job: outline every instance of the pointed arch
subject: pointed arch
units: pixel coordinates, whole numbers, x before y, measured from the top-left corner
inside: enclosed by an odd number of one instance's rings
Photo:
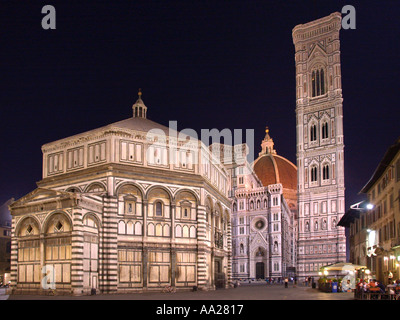
[[[326,94],[327,90],[326,91],[327,86],[326,71],[326,64],[320,59],[316,59],[316,62],[312,65],[310,69],[310,74],[311,80],[310,82],[311,86],[310,90],[310,94],[312,98],[322,96]]]

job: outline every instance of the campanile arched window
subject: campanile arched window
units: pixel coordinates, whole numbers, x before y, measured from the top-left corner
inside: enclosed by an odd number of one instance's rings
[[[325,79],[325,75],[324,68],[321,66],[317,66],[312,72],[311,76],[312,92],[312,97],[315,97],[323,95],[326,93]]]
[[[323,168],[323,180],[328,180],[329,178],[329,165],[324,165]]]
[[[310,169],[311,177],[311,182],[316,182],[318,178],[317,173],[317,168],[318,167],[314,166]]]
[[[326,120],[322,125],[322,139],[325,139],[329,137],[329,130],[328,123]]]
[[[317,127],[314,123],[312,126],[311,124],[310,131],[310,141],[313,142],[311,141],[316,141],[317,139]]]

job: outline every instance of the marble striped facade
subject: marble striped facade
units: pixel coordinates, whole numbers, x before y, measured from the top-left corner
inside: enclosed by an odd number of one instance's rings
[[[120,293],[163,289],[167,284],[183,290],[198,289],[209,290],[221,286],[228,287],[231,281],[231,234],[230,201],[228,197],[229,178],[224,167],[200,141],[184,139],[185,145],[176,137],[157,135],[149,132],[153,126],[166,132],[166,128],[146,119],[133,117],[124,121],[44,145],[42,149],[43,155],[43,179],[37,183],[38,188],[10,205],[12,216],[11,286],[14,293],[48,293],[48,286],[43,281],[54,280],[57,292],[78,295],[91,293],[93,289],[102,293]],[[54,279],[44,273],[44,267],[49,267],[54,273]],[[175,162],[169,161],[174,154],[179,160]],[[144,102],[139,98],[136,105]]]

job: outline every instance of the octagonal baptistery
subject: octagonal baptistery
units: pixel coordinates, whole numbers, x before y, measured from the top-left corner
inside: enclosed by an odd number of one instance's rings
[[[78,295],[94,293],[117,293],[158,290],[170,285],[180,290],[197,288],[205,290],[228,286],[231,279],[231,264],[229,250],[231,246],[230,203],[228,196],[228,177],[226,169],[199,140],[147,119],[147,108],[140,96],[133,106],[133,117],[90,131],[43,145],[43,178],[37,184],[38,188],[10,205],[12,220],[11,286],[14,293],[45,293],[52,292]]]

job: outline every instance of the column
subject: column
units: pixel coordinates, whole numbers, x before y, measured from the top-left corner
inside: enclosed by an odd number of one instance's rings
[[[12,292],[16,292],[15,291],[17,287],[17,282],[18,262],[18,242],[16,238],[15,230],[16,224],[15,217],[13,217],[12,220],[11,242],[10,269],[10,287]]]
[[[170,256],[171,262],[171,286],[175,286],[176,278],[176,250],[173,248],[171,248],[171,258]]]
[[[227,283],[228,287],[232,285],[233,285],[232,280],[232,240],[231,225],[231,221],[228,217],[227,226],[227,231],[226,235],[227,239],[227,246],[228,254],[227,258],[228,262],[227,269]]]
[[[143,223],[143,240],[144,242],[147,237],[147,222],[148,204],[148,200],[143,199],[142,203],[142,207]]]
[[[207,263],[207,254],[206,231],[206,210],[204,206],[198,204],[197,209],[197,241],[198,245],[197,260],[197,285],[200,290],[208,290],[207,275],[208,268]]]
[[[171,205],[171,255],[170,259],[171,263],[171,286],[175,286],[176,284],[176,253],[174,239],[175,241],[175,224],[176,210],[176,206],[175,202],[172,202]]]
[[[77,295],[83,295],[83,257],[84,243],[82,219],[82,211],[74,210],[72,218],[73,220],[73,226],[71,242],[71,290],[72,294]]]
[[[143,226],[143,235],[142,240],[143,238],[142,247],[143,245],[142,254],[142,268],[143,286],[143,290],[146,291],[147,290],[148,278],[148,258],[147,237],[147,225],[148,205],[148,201],[147,199],[143,199],[142,204]]]
[[[143,247],[142,256],[142,263],[143,271],[142,275],[143,279],[143,289],[144,291],[147,290],[147,277],[148,271],[147,273],[148,257],[148,249],[145,247]]]
[[[175,238],[175,224],[176,210],[176,206],[175,202],[172,202],[171,205],[171,240],[174,240]]]
[[[116,196],[104,196],[103,201],[104,207],[103,211],[102,238],[100,242],[99,255],[100,266],[99,275],[99,280],[100,290],[104,293],[117,293],[118,277],[118,251],[117,253],[118,247],[117,237],[118,231],[118,221],[117,217],[118,207],[118,201]]]

